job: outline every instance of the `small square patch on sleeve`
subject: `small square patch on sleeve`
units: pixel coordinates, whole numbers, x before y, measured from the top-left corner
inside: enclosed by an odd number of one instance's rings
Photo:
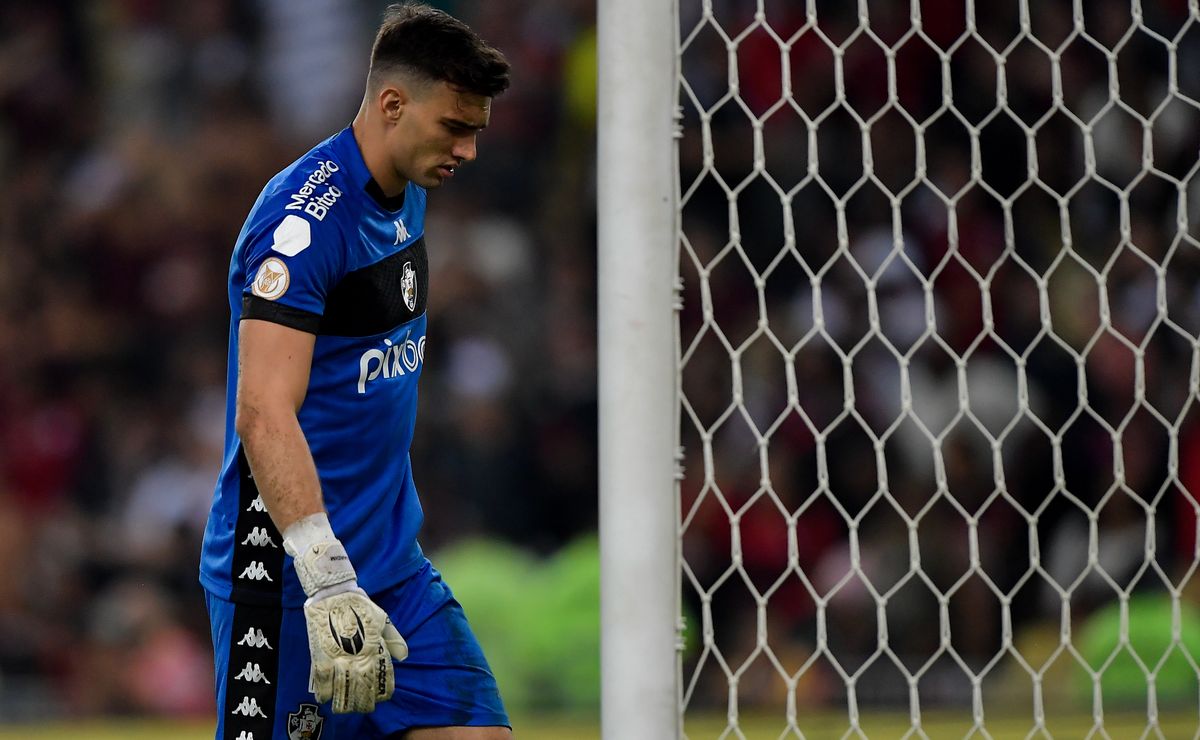
[[[273,241],[272,250],[289,257],[296,255],[311,245],[311,228],[307,219],[290,213],[283,220],[273,233]]]

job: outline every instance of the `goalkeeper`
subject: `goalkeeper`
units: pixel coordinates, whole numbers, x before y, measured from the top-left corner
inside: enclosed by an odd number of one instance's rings
[[[232,255],[228,290],[231,310],[225,455],[204,537],[200,574],[210,612],[217,676],[217,740],[392,738],[411,740],[498,740],[512,736],[495,680],[456,600],[416,543],[422,516],[408,458],[414,428],[418,381],[425,359],[428,276],[424,223],[427,189],[438,187],[475,156],[477,135],[489,123],[492,98],[507,88],[509,66],[503,56],[457,19],[421,4],[389,7],[374,42],[364,101],[351,125],[318,145],[267,183],[245,222]]]

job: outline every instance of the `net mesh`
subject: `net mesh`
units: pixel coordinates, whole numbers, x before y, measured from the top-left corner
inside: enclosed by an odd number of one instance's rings
[[[748,737],[747,713],[766,720],[770,737],[866,736],[875,709],[900,714],[878,734],[924,736],[937,709],[960,713],[963,733],[989,737],[999,716],[1016,717],[1023,737],[1075,732],[1057,723],[1077,714],[1097,737],[1117,712],[1138,712],[1138,734],[1160,735],[1173,712],[1197,720],[1200,642],[1195,579],[1200,468],[1200,174],[1200,7],[1196,0],[1003,0],[841,1],[679,0],[679,375],[681,406],[680,536],[684,638],[681,666],[683,717],[714,710],[726,717],[723,737]]]

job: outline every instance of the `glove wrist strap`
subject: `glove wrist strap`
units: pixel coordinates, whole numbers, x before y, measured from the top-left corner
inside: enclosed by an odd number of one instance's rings
[[[300,553],[310,550],[312,546],[324,542],[333,541],[337,539],[331,527],[328,516],[325,512],[319,512],[302,518],[294,522],[282,532],[285,551],[294,558]]]
[[[356,580],[345,581],[321,588],[310,595],[309,596],[308,602],[314,602],[340,594],[352,591],[357,591],[362,592]]]
[[[347,590],[357,587],[356,573],[341,542],[335,537],[325,512],[308,516],[290,525],[283,534],[285,551],[294,558],[294,565],[300,584],[306,595],[311,598],[321,592],[322,597],[335,595],[327,589],[344,584]]]

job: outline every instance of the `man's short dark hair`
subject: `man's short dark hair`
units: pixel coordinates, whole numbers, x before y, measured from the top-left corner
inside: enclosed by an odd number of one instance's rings
[[[445,12],[420,3],[404,3],[388,6],[372,48],[369,84],[375,85],[382,75],[392,71],[399,71],[431,81],[443,81],[458,89],[487,97],[494,97],[509,86],[509,64],[501,52],[489,45],[464,23]]]

